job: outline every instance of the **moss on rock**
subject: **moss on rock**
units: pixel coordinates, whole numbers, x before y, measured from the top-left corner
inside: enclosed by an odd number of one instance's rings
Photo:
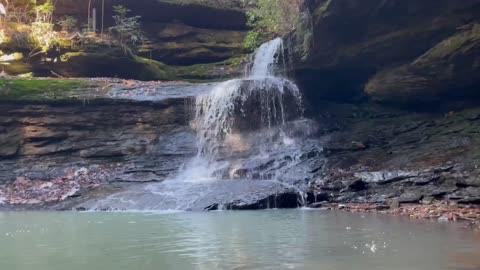
[[[428,102],[437,101],[445,97],[464,98],[470,96],[479,96],[477,89],[479,82],[480,67],[478,64],[480,61],[480,25],[476,24],[463,26],[458,32],[439,43],[431,49],[411,63],[397,67],[383,70],[380,72],[369,81],[365,88],[366,93],[378,100],[383,101],[406,102]]]
[[[134,56],[119,55],[102,53],[97,53],[75,52],[62,55],[61,60],[53,64],[53,70],[60,75],[67,77],[116,77],[128,79],[149,80],[174,80],[175,78],[172,68],[166,65],[156,61]]]
[[[43,101],[69,99],[73,97],[76,91],[90,89],[97,87],[98,83],[86,80],[76,79],[2,79],[0,82],[0,101],[14,101],[18,100],[31,101]]]
[[[183,80],[192,81],[215,81],[223,79],[228,79],[240,75],[244,69],[244,65],[248,58],[248,55],[241,55],[221,62],[206,64],[201,64],[186,66],[175,67],[174,72],[175,70],[176,77]]]

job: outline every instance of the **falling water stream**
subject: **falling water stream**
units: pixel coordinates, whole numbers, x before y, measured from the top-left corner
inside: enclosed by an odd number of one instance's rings
[[[281,127],[274,131],[281,134],[283,141],[278,143],[283,144],[287,142],[293,143],[290,138],[285,137],[282,127],[287,122],[286,99],[288,98],[294,101],[293,107],[298,111],[302,105],[299,90],[295,84],[287,79],[275,76],[278,71],[279,65],[284,62],[282,39],[277,38],[261,46],[255,54],[251,70],[244,79],[235,79],[221,83],[205,94],[196,97],[196,110],[193,125],[197,132],[197,144],[198,154],[189,170],[193,170],[198,172],[194,178],[201,180],[205,178],[215,180],[230,178],[232,173],[224,170],[232,169],[226,159],[233,156],[238,148],[251,146],[251,142],[245,141],[244,134],[252,129],[263,131],[262,135],[269,137],[273,127]],[[205,171],[194,166],[200,164],[205,166],[209,169]],[[264,148],[269,145],[265,142],[255,147]],[[300,116],[295,111],[292,116]],[[202,178],[202,171],[207,173]]]
[[[113,195],[86,207],[96,209],[149,210],[155,209],[196,210],[218,203],[220,209],[231,200],[245,200],[254,201],[271,195],[288,191],[297,193],[299,206],[304,204],[304,195],[302,190],[296,186],[280,168],[287,168],[296,163],[301,153],[296,140],[299,132],[304,132],[309,126],[302,120],[302,105],[300,92],[295,83],[282,76],[285,65],[284,49],[282,39],[278,38],[262,45],[256,52],[244,78],[234,79],[213,85],[209,91],[204,91],[196,97],[194,118],[191,122],[192,129],[196,132],[196,142],[197,154],[176,173],[162,183],[158,183]]]

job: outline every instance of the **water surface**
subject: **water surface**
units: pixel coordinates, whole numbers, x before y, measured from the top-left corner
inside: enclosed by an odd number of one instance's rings
[[[415,222],[393,217],[370,215],[365,216],[309,210],[270,210],[254,212],[230,212],[150,214],[146,213],[67,213],[33,212],[0,212],[0,269],[31,270],[80,270],[91,269],[114,270],[131,269],[142,270],[175,269],[183,270],[194,269],[272,269],[371,270],[375,269],[406,270],[480,269],[480,236],[454,225],[431,222]]]

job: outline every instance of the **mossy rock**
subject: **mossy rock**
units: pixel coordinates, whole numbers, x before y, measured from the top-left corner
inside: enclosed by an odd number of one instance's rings
[[[0,82],[0,100],[5,101],[17,101],[21,100],[26,101],[48,101],[68,99],[72,98],[77,91],[91,89],[97,87],[97,83],[92,81],[76,79],[2,79]]]
[[[248,58],[248,55],[241,55],[221,62],[206,64],[200,64],[188,66],[181,66],[173,67],[177,78],[184,80],[195,82],[208,81],[215,81],[228,79],[233,77],[237,77],[241,75],[244,69],[244,66]]]
[[[31,64],[27,62],[20,60],[16,61],[12,61],[4,63],[0,63],[0,68],[8,74],[11,75],[18,75],[27,73],[31,72],[33,68]]]
[[[128,79],[149,80],[174,80],[175,78],[172,68],[159,62],[135,56],[120,56],[107,54],[91,53],[78,52],[76,53],[67,53],[61,56],[61,60],[53,64],[53,70],[60,75],[67,77],[116,77]]]
[[[414,61],[412,63],[391,69],[387,69],[380,72],[369,81],[365,88],[365,92],[377,100],[383,101],[407,103],[414,102],[436,102],[446,97],[453,98],[480,97],[478,90],[480,83],[480,67],[478,64],[480,61],[480,24],[462,26],[461,30],[438,44]]]

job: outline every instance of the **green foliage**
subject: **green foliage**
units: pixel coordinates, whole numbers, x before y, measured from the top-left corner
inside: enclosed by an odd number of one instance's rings
[[[11,2],[7,5],[8,9],[6,19],[5,17],[5,22],[11,22],[25,24],[29,24],[32,22],[31,1],[27,0],[17,0],[13,2]]]
[[[234,57],[225,61],[231,68],[236,68],[243,67],[244,64],[249,62],[250,58],[250,55],[246,54],[244,55],[242,55]]]
[[[47,0],[42,4],[38,4],[36,0],[31,0],[32,4],[34,5],[33,10],[35,13],[35,20],[31,26],[31,36],[33,40],[37,43],[42,52],[46,52],[53,44],[57,42],[57,36],[54,30],[53,18],[53,14],[55,7],[52,0]]]
[[[78,19],[76,17],[72,16],[65,16],[59,20],[58,23],[62,29],[62,31],[69,32],[70,32],[74,31],[77,27],[78,23]]]
[[[0,81],[0,99],[5,100],[53,100],[67,98],[71,96],[76,90],[94,88],[94,83],[89,81],[81,80],[40,79],[5,79]]]
[[[120,45],[129,48],[135,48],[142,43],[143,43],[144,39],[143,33],[142,33],[140,20],[141,16],[136,16],[128,17],[129,9],[121,5],[117,5],[119,6],[114,6],[114,10],[115,14],[113,17],[115,22],[115,26],[108,28],[113,37],[116,38]]]
[[[249,51],[253,51],[260,45],[261,35],[259,31],[256,30],[252,30],[247,33],[247,34],[244,41],[244,48],[248,50]]]
[[[293,30],[299,18],[304,0],[259,0],[255,2],[255,6],[247,12],[248,25],[254,29],[248,33],[245,42],[245,48],[252,49],[259,45],[261,40],[269,39],[275,36],[281,36]]]
[[[34,5],[33,9],[36,15],[35,17],[36,17],[35,21],[39,23],[48,23],[46,22],[52,23],[53,18],[52,18],[55,7],[52,1],[53,0],[48,0],[43,3],[44,4],[39,4],[38,5],[37,0],[31,0]]]

